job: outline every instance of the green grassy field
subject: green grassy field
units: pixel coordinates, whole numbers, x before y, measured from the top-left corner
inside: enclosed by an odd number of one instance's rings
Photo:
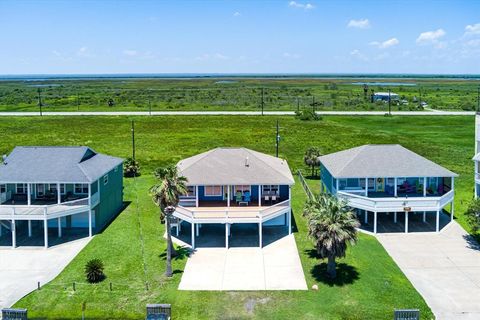
[[[430,108],[448,110],[474,110],[477,103],[477,91],[480,81],[472,79],[424,78],[350,78],[207,78],[185,79],[145,79],[137,78],[115,79],[74,79],[64,80],[56,79],[32,81],[2,81],[0,89],[0,111],[38,111],[38,90],[45,111],[100,111],[197,110],[201,111],[224,110],[228,111],[241,110],[261,110],[263,89],[263,104],[265,110],[293,111],[299,109],[334,110],[387,110],[387,103],[369,103],[371,91],[384,92],[390,89],[409,104],[394,105],[392,110],[422,110],[418,107],[420,100],[425,101]],[[362,82],[371,83],[366,97],[364,94]]]
[[[35,318],[80,318],[82,301],[87,303],[87,318],[141,319],[147,302],[167,302],[173,304],[173,316],[177,319],[285,319],[294,317],[304,319],[383,319],[391,317],[394,308],[420,308],[424,319],[432,318],[431,311],[374,237],[361,235],[357,246],[350,248],[346,259],[340,260],[341,275],[337,283],[329,283],[323,276],[323,265],[311,254],[313,245],[306,232],[306,222],[301,213],[305,196],[298,182],[293,189],[293,207],[297,231],[295,235],[308,286],[319,284],[319,291],[295,292],[187,292],[176,290],[187,258],[183,255],[174,262],[175,276],[169,280],[163,278],[165,243],[162,238],[163,226],[159,223],[158,212],[147,195],[147,189],[154,182],[150,173],[154,168],[218,146],[242,146],[273,154],[275,149],[275,117],[145,117],[136,119],[137,157],[141,164],[144,175],[135,181],[129,178],[125,182],[125,200],[131,203],[103,233],[96,236],[92,241],[55,280],[19,301],[16,306],[29,308],[29,314]],[[280,155],[288,160],[292,169],[304,168],[302,162],[304,149],[314,144],[327,153],[367,143],[399,143],[460,174],[456,184],[456,214],[459,222],[465,226],[463,212],[473,193],[473,173],[474,117],[390,117],[326,117],[320,122],[302,122],[291,117],[280,117],[281,135]],[[127,117],[106,117],[48,118],[0,118],[0,130],[5,138],[0,141],[0,152],[7,153],[16,145],[88,145],[98,151],[124,157],[130,156],[130,123]],[[105,282],[97,285],[86,285],[83,276],[83,268],[86,261],[95,256],[105,261],[107,278]],[[141,234],[144,239],[144,255],[142,255]],[[108,282],[113,282],[113,292],[109,291]],[[77,282],[77,291],[72,290],[73,281]],[[314,188],[316,182],[308,181]]]

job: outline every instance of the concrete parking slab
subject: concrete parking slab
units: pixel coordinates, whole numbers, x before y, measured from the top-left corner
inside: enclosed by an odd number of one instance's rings
[[[54,279],[89,242],[91,238],[87,238],[89,237],[58,245],[47,249],[39,248],[4,248],[0,249],[0,308],[9,307],[24,296],[37,288],[37,281],[43,285]]]
[[[441,233],[389,234],[380,234],[376,236],[390,255],[412,283],[417,290],[424,298],[434,313],[437,319],[460,320],[480,319],[480,248],[457,222],[451,222]]]
[[[179,286],[179,290],[302,290],[307,290],[307,287],[299,255],[293,235],[289,235],[262,248],[249,247],[239,248],[200,248],[191,254],[188,260]]]

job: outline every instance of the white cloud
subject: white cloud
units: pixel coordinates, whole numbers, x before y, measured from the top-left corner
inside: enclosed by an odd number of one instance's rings
[[[386,49],[393,46],[397,45],[400,43],[398,39],[396,38],[392,38],[385,41],[381,42],[376,41],[370,42],[370,45],[376,46],[381,49]]]
[[[439,29],[434,31],[429,31],[421,33],[417,39],[416,38],[416,43],[419,44],[438,44],[440,38],[442,38],[446,33],[443,29]]]
[[[363,61],[368,61],[368,58],[357,49],[355,49],[350,52],[350,54],[351,56]]]
[[[128,50],[124,50],[123,53],[124,55],[129,56],[135,56],[139,53],[135,50],[126,49]]]
[[[241,16],[241,13],[237,11],[238,12],[236,12],[232,15],[235,17],[237,17]]]
[[[299,59],[301,56],[299,54],[295,53],[284,52],[282,56],[287,59]]]
[[[89,47],[83,46],[77,50],[76,55],[79,57],[88,57],[86,58],[94,57],[94,54],[87,48]]]
[[[480,47],[480,39],[473,39],[468,41],[464,44],[467,46],[472,47]]]
[[[52,53],[53,54],[58,57],[62,57],[62,55],[59,51],[55,50],[53,50]]]
[[[304,9],[306,10],[310,10],[315,8],[315,6],[310,3],[302,3],[294,1],[290,1],[288,5],[291,7]]]
[[[352,28],[367,29],[371,27],[370,23],[368,19],[361,19],[357,20],[351,19],[347,25],[347,27]]]
[[[467,25],[465,28],[465,32],[464,36],[475,35],[480,35],[480,23],[476,23],[478,24],[471,25]]]

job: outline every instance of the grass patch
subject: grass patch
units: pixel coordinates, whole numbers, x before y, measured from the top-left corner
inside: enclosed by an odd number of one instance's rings
[[[284,319],[294,317],[304,319],[382,319],[391,317],[394,308],[420,308],[424,319],[434,318],[429,308],[375,238],[361,234],[357,245],[349,249],[346,259],[340,259],[340,278],[330,283],[324,276],[323,266],[314,255],[312,242],[307,236],[306,220],[301,216],[305,195],[299,182],[292,188],[295,236],[308,286],[319,284],[319,291],[249,292],[188,292],[177,289],[187,257],[183,255],[173,261],[174,277],[168,280],[163,276],[165,243],[162,237],[164,226],[160,224],[158,211],[147,195],[148,188],[154,182],[150,172],[157,166],[167,164],[217,146],[242,146],[273,154],[275,137],[275,117],[153,117],[149,118],[136,118],[137,156],[144,174],[138,178],[125,180],[125,200],[131,203],[105,231],[94,239],[55,280],[19,301],[15,306],[29,308],[29,314],[35,318],[56,318],[71,319],[80,317],[82,301],[87,303],[87,318],[139,319],[143,317],[145,304],[149,302],[172,302],[174,319]],[[280,155],[288,159],[292,170],[303,169],[303,153],[311,144],[320,147],[324,154],[367,143],[399,143],[460,174],[456,184],[456,205],[458,221],[465,226],[462,213],[472,195],[473,184],[472,177],[473,134],[474,124],[473,117],[390,117],[326,117],[320,122],[304,122],[288,117],[280,117],[281,135]],[[7,154],[14,145],[71,145],[86,144],[101,152],[126,157],[131,153],[129,119],[125,117],[103,117],[47,118],[0,118],[0,130],[13,138],[1,140],[0,151]],[[107,280],[94,285],[85,284],[83,270],[86,261],[96,256],[104,261]],[[144,240],[144,256],[140,240],[140,227]],[[306,179],[313,188],[318,182]],[[77,282],[76,291],[72,289],[72,282]],[[109,282],[113,282],[113,291],[109,291]]]

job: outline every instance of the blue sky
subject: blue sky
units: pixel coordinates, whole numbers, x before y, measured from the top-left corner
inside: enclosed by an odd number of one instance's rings
[[[2,0],[0,4],[0,74],[115,73],[433,73],[480,73],[480,1],[319,1],[315,0],[275,1],[17,1]]]

